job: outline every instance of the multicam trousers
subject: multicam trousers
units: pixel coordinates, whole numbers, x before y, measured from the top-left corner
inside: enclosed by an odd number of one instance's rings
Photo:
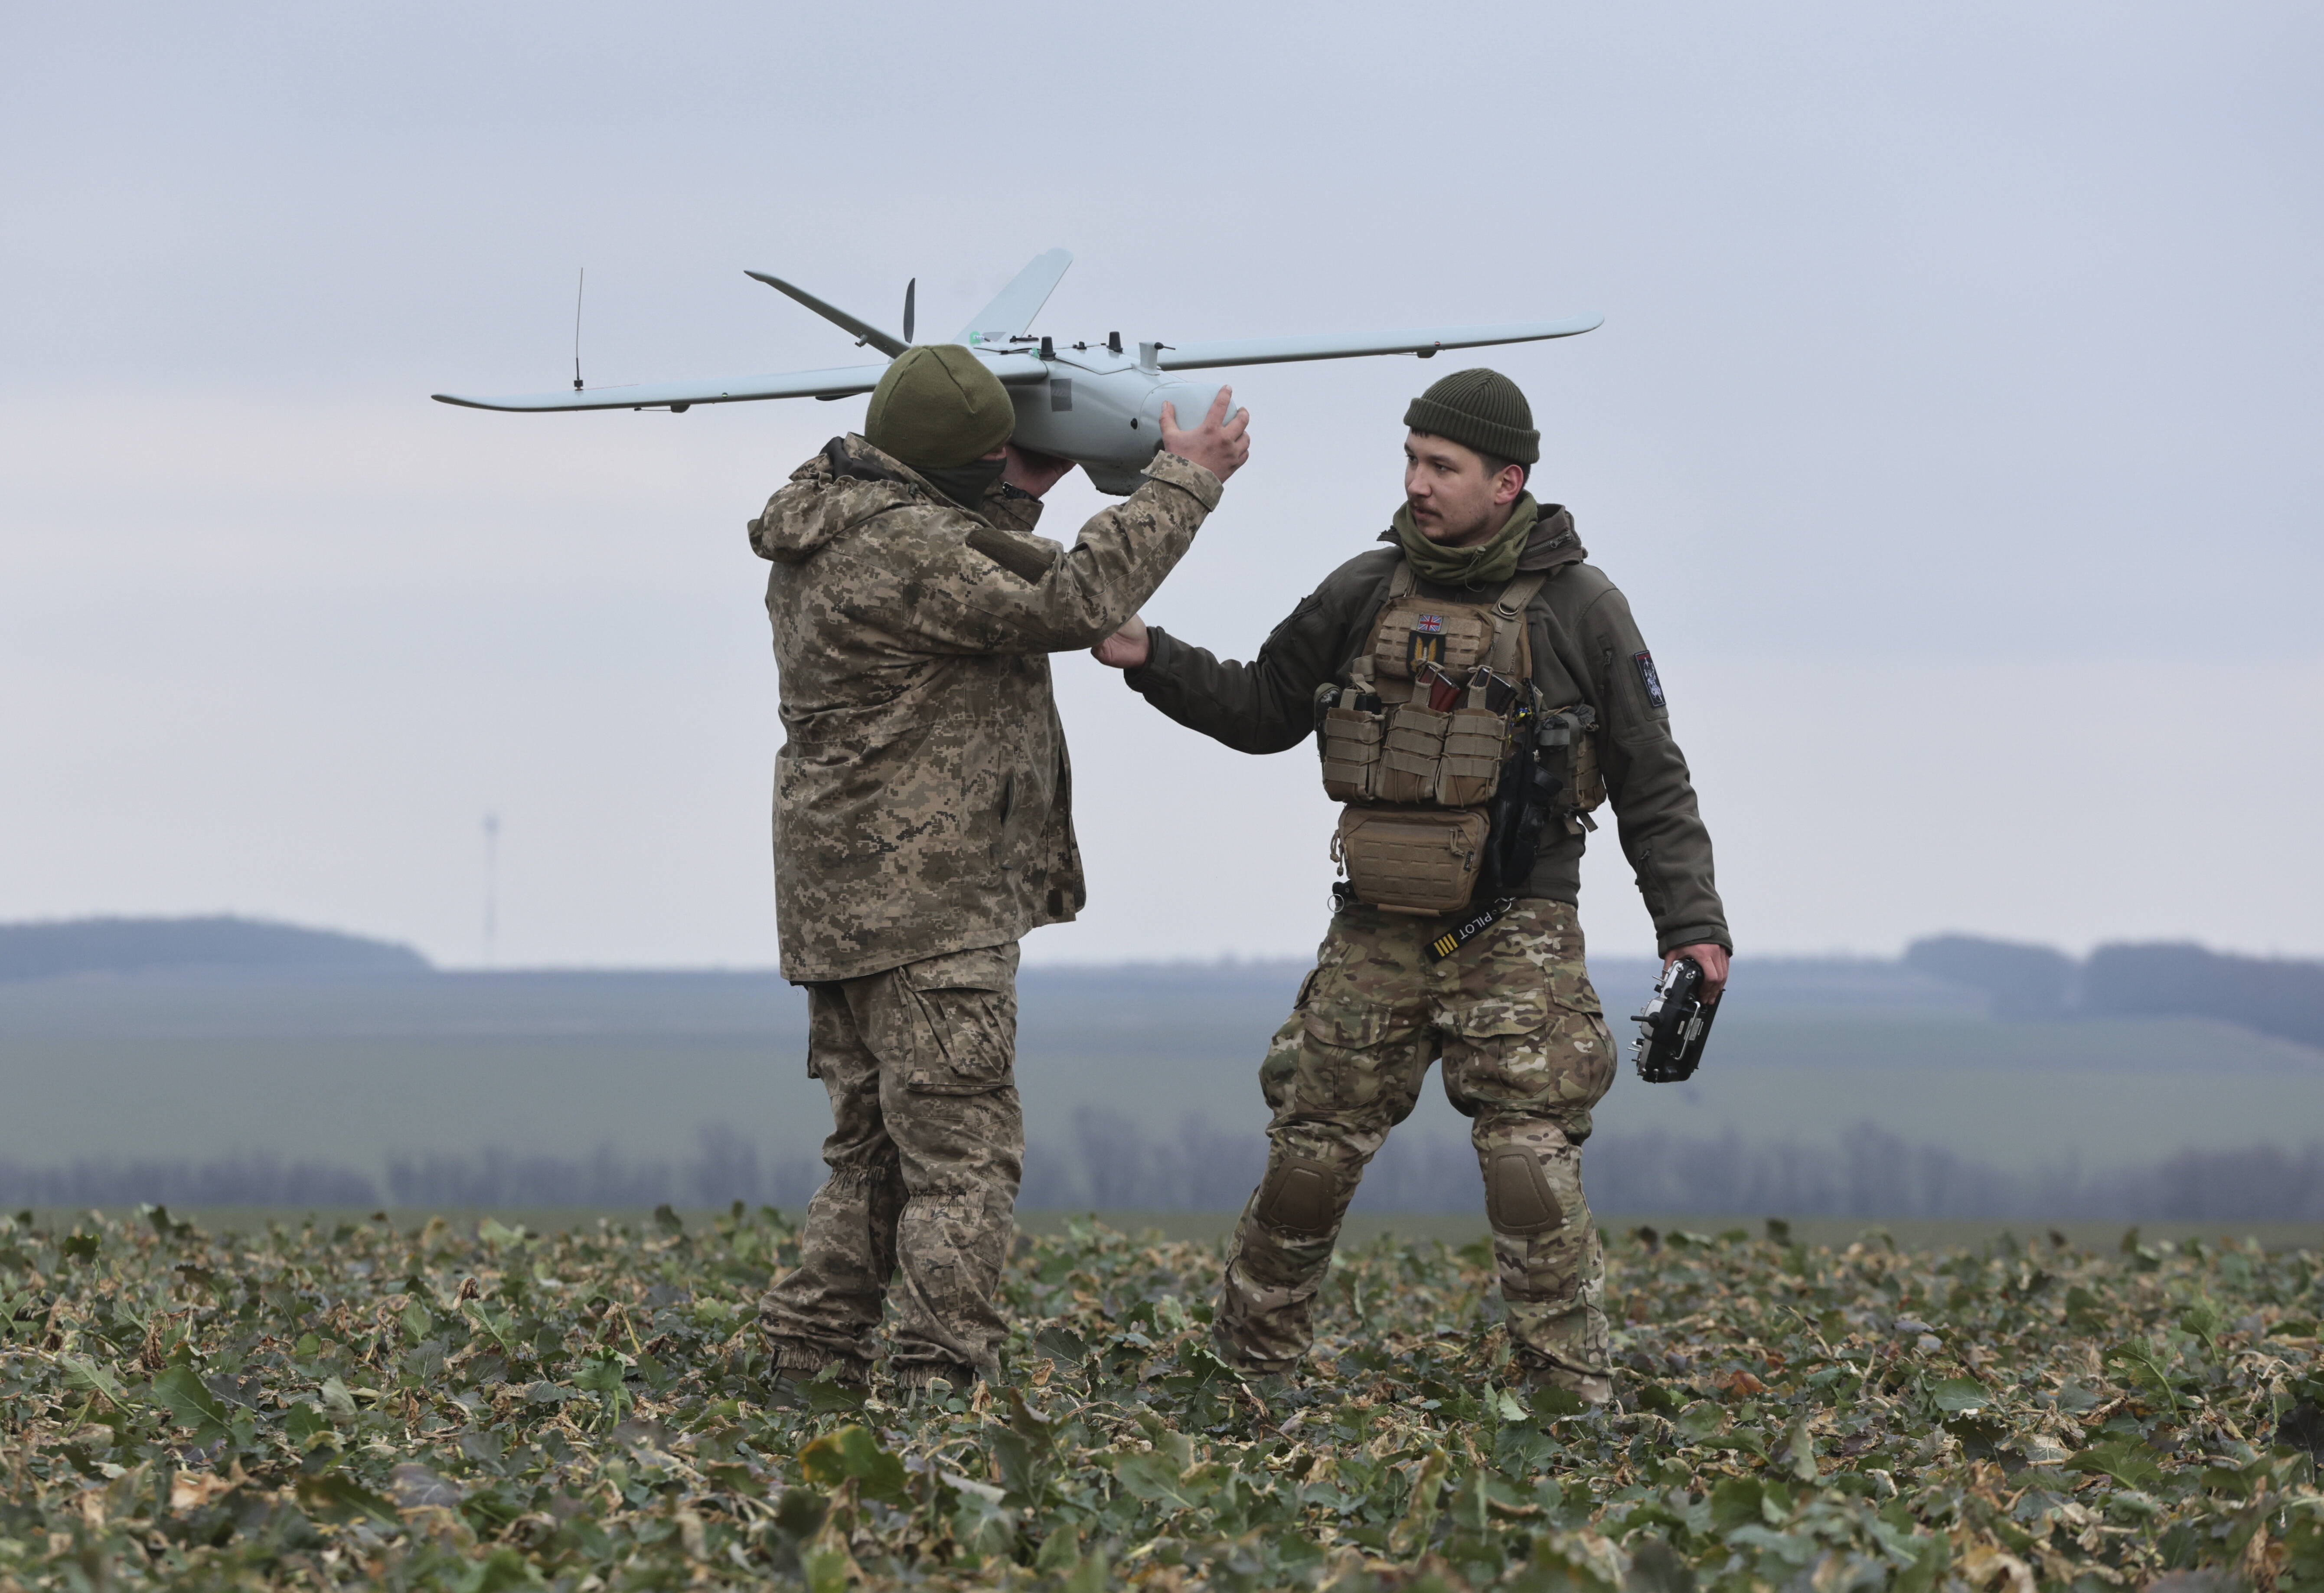
[[[868,1373],[885,1296],[895,1305],[888,1362],[902,1384],[993,1373],[1005,1327],[992,1300],[1011,1237],[1022,1156],[1022,1119],[1013,1079],[1018,947],[1012,943],[937,957],[859,979],[811,985],[809,1072],[825,1082],[835,1125],[822,1151],[830,1175],[807,1206],[799,1267],[778,1278],[760,1301],[761,1322],[784,1371],[807,1375],[831,1365],[843,1380],[860,1383]]]
[[[1580,1146],[1591,1131],[1591,1110],[1613,1082],[1614,1046],[1584,968],[1582,939],[1572,904],[1529,899],[1451,956],[1432,962],[1426,947],[1443,922],[1355,905],[1336,915],[1291,1016],[1275,1036],[1261,1069],[1261,1088],[1273,1113],[1268,1172],[1241,1216],[1227,1269],[1215,1332],[1231,1357],[1257,1370],[1289,1370],[1312,1343],[1311,1306],[1362,1172],[1395,1125],[1411,1114],[1430,1062],[1443,1058],[1444,1088],[1454,1107],[1471,1117],[1513,1349],[1529,1375],[1598,1400],[1607,1396],[1608,1330],[1602,1309],[1602,1255],[1580,1181]]]

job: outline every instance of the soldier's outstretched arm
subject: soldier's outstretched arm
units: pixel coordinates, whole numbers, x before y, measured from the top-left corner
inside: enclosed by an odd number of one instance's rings
[[[1182,431],[1169,405],[1164,406],[1164,446],[1146,472],[1147,478],[1129,498],[1090,519],[1070,549],[1022,533],[979,526],[912,591],[899,614],[881,617],[902,640],[930,651],[957,653],[1055,652],[1091,646],[1117,629],[1156,589],[1187,551],[1198,528],[1219,501],[1223,482],[1249,458],[1248,412],[1228,412],[1231,394],[1222,388],[1203,424]]]
[[[1123,670],[1126,682],[1169,718],[1240,751],[1265,755],[1295,747],[1313,731],[1314,694],[1323,682],[1336,677],[1351,617],[1336,578],[1306,598],[1274,630],[1250,664],[1224,659],[1135,618],[1093,651],[1101,662]]]

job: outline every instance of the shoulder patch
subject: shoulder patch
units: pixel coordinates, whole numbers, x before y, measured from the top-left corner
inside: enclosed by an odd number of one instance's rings
[[[1644,689],[1653,707],[1658,709],[1666,709],[1665,698],[1650,652],[1642,651],[1633,654],[1633,662],[1637,671]]]
[[[1014,534],[981,524],[971,531],[965,540],[968,545],[1027,582],[1038,582],[1049,573],[1054,564],[1054,552],[1047,544],[1028,537]]]

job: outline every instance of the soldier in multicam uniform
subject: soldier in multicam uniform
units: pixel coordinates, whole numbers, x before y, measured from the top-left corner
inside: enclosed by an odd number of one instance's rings
[[[1523,877],[1499,883],[1497,917],[1474,908],[1452,919],[1389,912],[1342,894],[1342,904],[1260,1073],[1272,1115],[1268,1170],[1238,1225],[1213,1331],[1228,1357],[1254,1373],[1289,1373],[1312,1344],[1311,1306],[1362,1170],[1416,1101],[1430,1061],[1442,1058],[1447,1096],[1472,1122],[1513,1354],[1528,1381],[1563,1388],[1593,1403],[1611,1398],[1600,1253],[1580,1179],[1580,1148],[1617,1068],[1614,1044],[1586,974],[1575,905],[1590,796],[1601,780],[1666,960],[1691,955],[1704,966],[1710,996],[1724,986],[1729,942],[1704,827],[1651,657],[1620,592],[1589,562],[1565,508],[1537,504],[1525,488],[1540,441],[1523,394],[1499,373],[1472,369],[1441,380],[1408,409],[1405,503],[1379,550],[1351,559],[1296,607],[1248,664],[1227,662],[1135,619],[1094,651],[1167,716],[1255,755],[1292,748],[1316,728],[1321,708],[1355,703],[1362,723],[1376,655],[1393,671],[1409,644],[1408,690],[1425,696],[1426,662],[1462,605],[1506,657],[1527,657],[1541,706],[1572,708],[1595,734],[1575,736],[1577,774]],[[1347,783],[1379,748],[1326,742],[1325,781]],[[1379,645],[1402,601],[1409,635]],[[1383,810],[1351,805],[1347,819],[1377,819]]]
[[[787,740],[777,757],[774,842],[782,973],[809,989],[809,1073],[825,1083],[835,1125],[823,1149],[829,1177],[807,1207],[799,1267],[777,1278],[760,1305],[782,1400],[818,1373],[862,1385],[893,1277],[889,1366],[907,1388],[991,1374],[1004,1329],[991,1299],[1010,1241],[1023,1130],[1013,1076],[1018,940],[1036,926],[1071,920],[1085,900],[1063,734],[1052,697],[1048,653],[1089,646],[1121,625],[1182,557],[1248,449],[1245,413],[1228,418],[1225,392],[1199,428],[1182,431],[1166,409],[1161,448],[1136,492],[1088,522],[1070,549],[1031,534],[1044,493],[1070,466],[1008,447],[1015,416],[1007,390],[965,347],[911,347],[890,366],[870,400],[864,435],[835,439],[793,474],[749,528],[752,548],[773,564],[768,592]]]

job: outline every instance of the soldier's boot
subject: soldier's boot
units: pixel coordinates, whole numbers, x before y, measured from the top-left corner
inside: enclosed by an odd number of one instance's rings
[[[1559,1387],[1594,1405],[1611,1399],[1609,1329],[1602,1307],[1603,1255],[1582,1189],[1578,1152],[1556,1125],[1540,1117],[1481,1113],[1472,1133],[1486,1185],[1488,1215],[1513,1348],[1529,1385]]]
[[[1584,1405],[1605,1405],[1613,1400],[1614,1392],[1610,1378],[1600,1375],[1580,1372],[1563,1365],[1531,1363],[1521,1355],[1517,1363],[1524,1367],[1524,1382],[1528,1388],[1555,1388],[1572,1394]]]
[[[1288,1372],[1260,1373],[1245,1371],[1238,1380],[1240,1398],[1270,1422],[1278,1422],[1294,1412],[1316,1403],[1317,1397],[1296,1370]]]
[[[898,1403],[907,1410],[940,1409],[953,1397],[968,1393],[981,1376],[975,1369],[958,1366],[946,1366],[918,1365],[899,1370],[896,1376]]]
[[[868,1380],[863,1366],[844,1363],[833,1364],[826,1368],[810,1371],[803,1366],[785,1367],[779,1362],[771,1381],[767,1403],[771,1410],[805,1411],[816,1407],[816,1386],[825,1385],[844,1403],[860,1403],[868,1392]]]

